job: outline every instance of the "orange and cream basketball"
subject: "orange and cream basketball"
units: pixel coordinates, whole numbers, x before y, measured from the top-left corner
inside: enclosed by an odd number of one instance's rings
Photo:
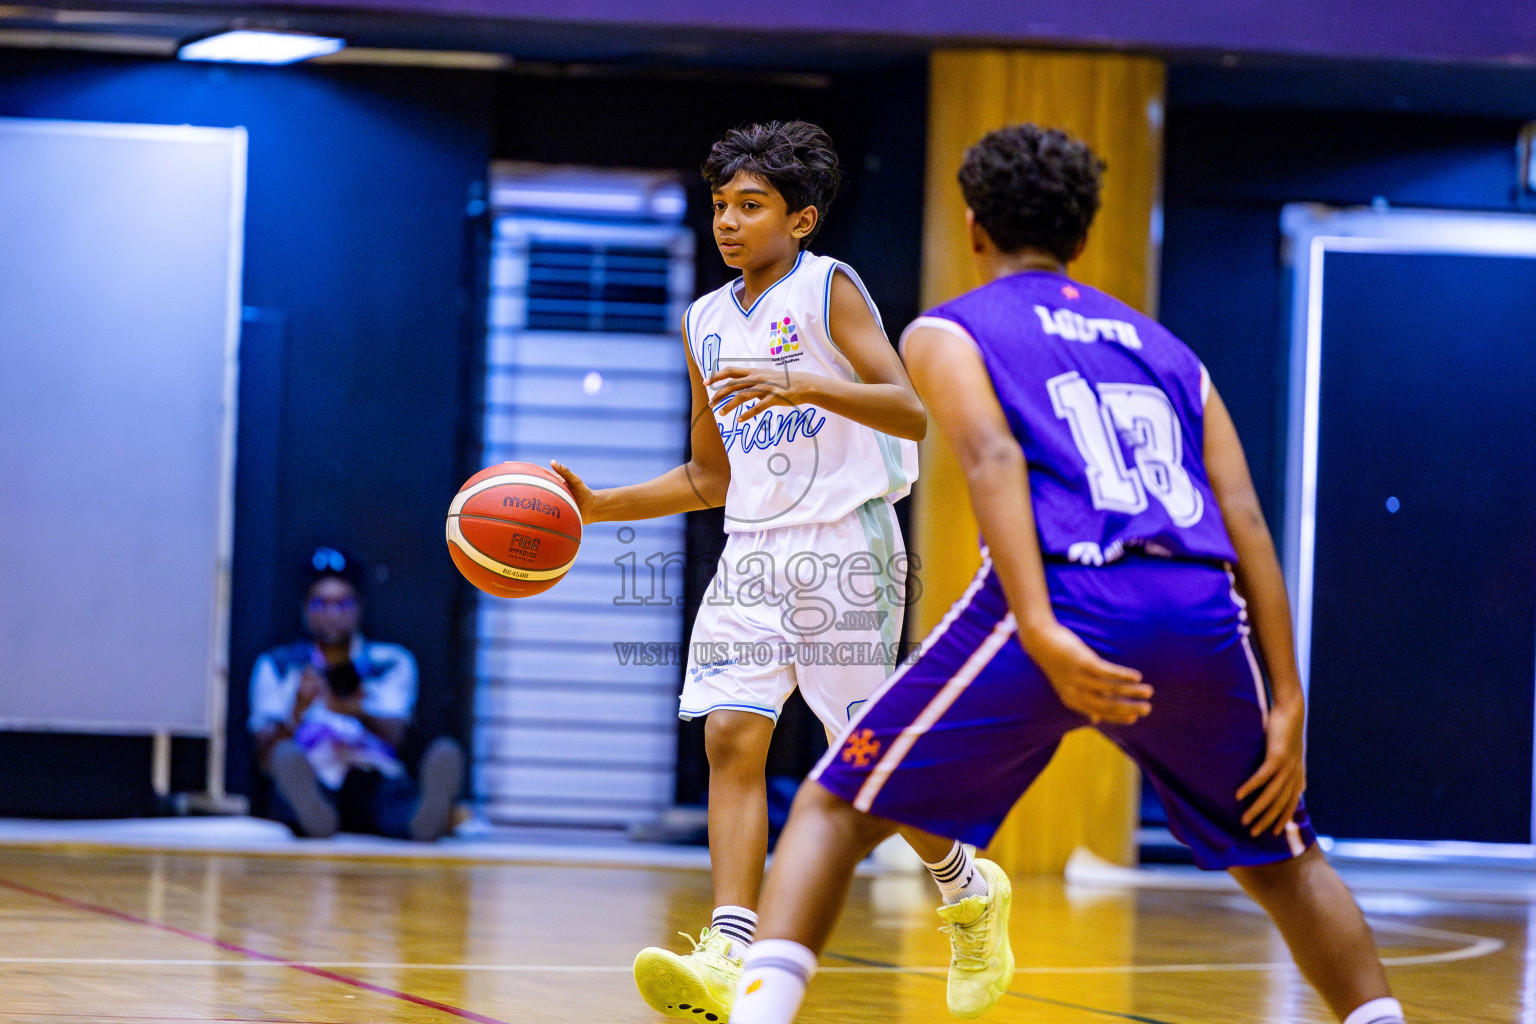
[[[486,468],[468,479],[452,501],[447,516],[447,540],[451,558],[464,576],[479,589],[499,597],[524,597],[543,592],[558,582],[571,567],[580,544],[582,527],[579,511],[563,480],[550,470],[526,462],[509,462]]]

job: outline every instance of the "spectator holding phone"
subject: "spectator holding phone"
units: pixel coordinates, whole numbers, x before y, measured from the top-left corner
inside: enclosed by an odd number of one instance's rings
[[[273,816],[303,837],[329,837],[341,829],[426,842],[446,833],[463,777],[463,753],[453,739],[439,738],[428,747],[419,766],[419,784],[411,779],[397,753],[409,726],[417,691],[416,663],[410,652],[398,645],[369,641],[359,632],[362,610],[355,567],[335,548],[321,547],[312,556],[313,573],[302,610],[310,639],[275,648],[258,657],[251,679],[249,727],[254,736],[259,762],[274,784]]]

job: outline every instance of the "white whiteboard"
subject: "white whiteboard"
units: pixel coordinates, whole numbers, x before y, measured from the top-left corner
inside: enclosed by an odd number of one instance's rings
[[[0,119],[0,728],[102,733],[208,735],[223,727],[227,650],[235,395],[245,192],[245,130]]]

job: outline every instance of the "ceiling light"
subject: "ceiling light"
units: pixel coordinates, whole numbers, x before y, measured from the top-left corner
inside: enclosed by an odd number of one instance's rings
[[[262,64],[289,64],[339,51],[345,46],[344,40],[298,33],[250,30],[234,30],[192,41],[182,46],[177,54],[181,59]]]

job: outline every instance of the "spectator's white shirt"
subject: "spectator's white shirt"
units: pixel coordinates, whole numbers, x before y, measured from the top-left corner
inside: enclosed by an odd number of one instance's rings
[[[399,645],[367,641],[359,635],[353,637],[350,657],[360,676],[363,711],[374,716],[409,720],[413,712],[417,690],[417,666],[411,653]],[[291,720],[300,680],[306,666],[324,671],[324,657],[314,643],[300,642],[270,650],[258,658],[251,677],[249,728],[252,732]],[[325,711],[324,702],[316,701],[309,708],[306,718]]]
[[[251,680],[249,729],[253,732],[286,721],[295,725],[294,742],[303,749],[319,780],[330,789],[339,789],[351,768],[372,769],[392,778],[404,770],[391,746],[353,717],[330,711],[324,701],[316,700],[308,707],[301,723],[291,723],[300,682],[306,668],[325,669],[325,657],[314,643],[300,642],[271,650],[258,658]],[[416,696],[417,673],[413,655],[398,645],[371,642],[354,635],[349,656],[360,677],[363,711],[372,716],[410,720]]]

